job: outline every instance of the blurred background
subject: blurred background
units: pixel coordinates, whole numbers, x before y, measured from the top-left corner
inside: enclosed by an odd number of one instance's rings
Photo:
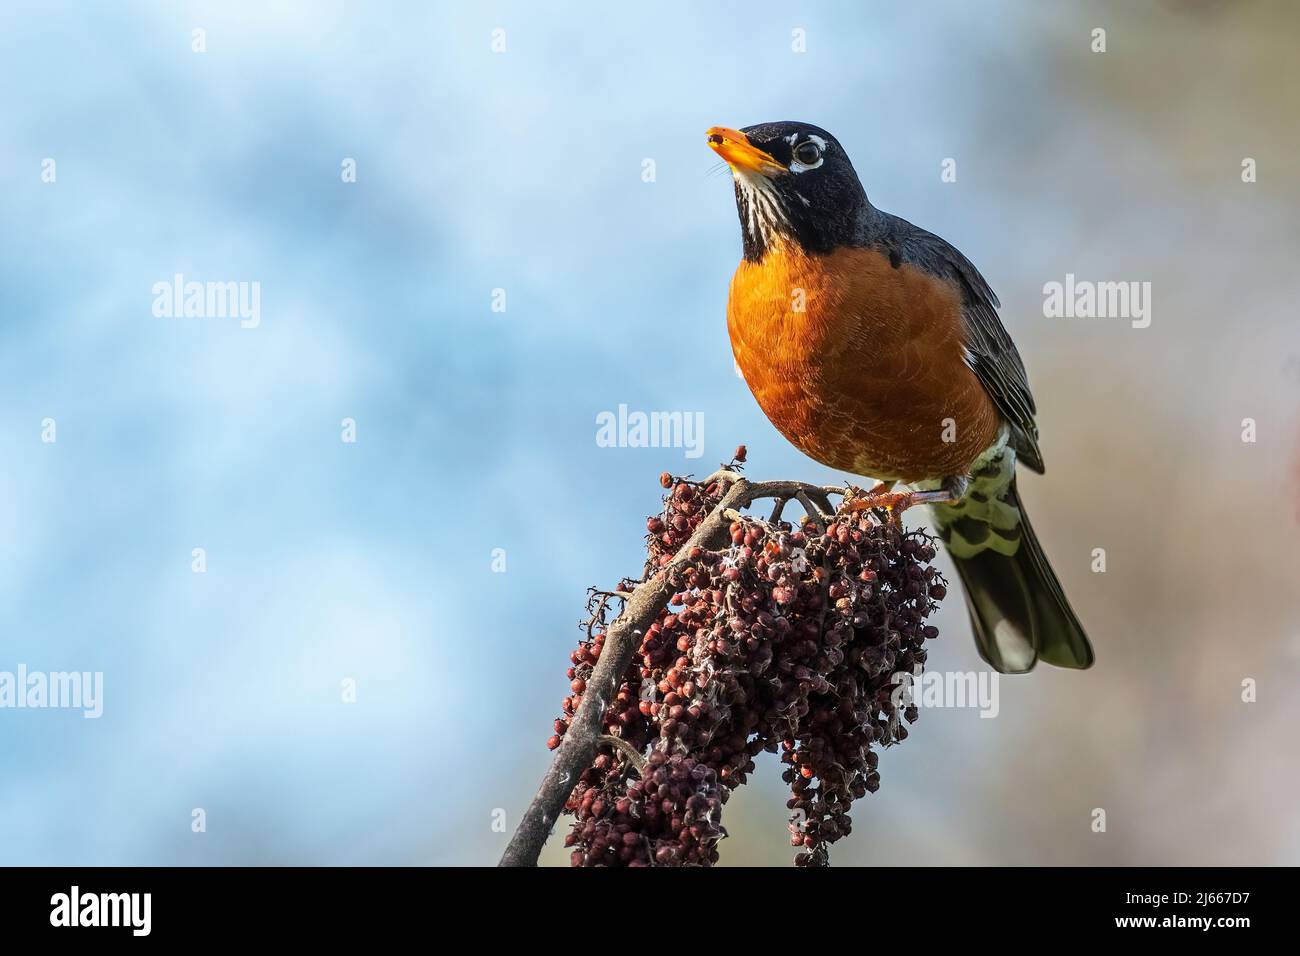
[[[907,743],[882,755],[883,788],[854,810],[855,833],[832,849],[833,864],[1300,864],[1300,694],[1300,413],[1300,176],[1300,8],[1290,2],[790,4],[754,0],[706,4],[6,2],[0,14],[0,669],[103,671],[104,714],[0,709],[0,862],[14,864],[492,864],[543,774],[586,589],[641,569],[644,516],[659,509],[658,472],[705,474],[745,441],[753,476],[840,480],[784,443],[733,372],[723,308],[741,244],[730,182],[703,141],[706,127],[796,118],[831,129],[849,152],[873,202],[953,241],[997,289],[1038,398],[1048,474],[1021,482],[1035,525],[1098,649],[1095,669],[1003,679],[996,720],[972,710],[925,710]],[[783,789],[774,757],[728,805],[723,864],[789,865]],[[1043,317],[1043,286],[1066,277],[1152,283],[1152,323]],[[153,284],[179,273],[192,280],[260,282],[262,322],[153,316]],[[598,447],[596,415],[619,408],[703,413],[704,450]],[[982,669],[956,596],[941,611],[931,667],[949,672]],[[1093,808],[1107,810],[1107,832],[1092,832]],[[557,834],[543,860],[566,862]]]

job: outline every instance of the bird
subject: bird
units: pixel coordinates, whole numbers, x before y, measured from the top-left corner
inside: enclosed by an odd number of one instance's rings
[[[1017,487],[1017,466],[1044,473],[1035,406],[1022,359],[1000,318],[998,297],[968,258],[942,238],[872,205],[844,148],[828,131],[807,123],[782,120],[741,128],[708,128],[706,144],[730,166],[742,236],[742,257],[730,281],[726,320],[736,365],[764,413],[783,436],[805,454],[826,466],[877,482],[845,504],[852,512],[883,508],[892,521],[911,505],[930,505],[934,523],[962,582],[975,640],[980,656],[1001,674],[1026,673],[1039,661],[1065,668],[1087,669],[1095,661],[1092,647],[1033,529]]]

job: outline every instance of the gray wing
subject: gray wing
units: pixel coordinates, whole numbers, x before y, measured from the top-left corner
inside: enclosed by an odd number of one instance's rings
[[[895,226],[885,240],[898,251],[901,260],[954,281],[962,288],[964,302],[963,315],[971,366],[1011,429],[1011,442],[1019,460],[1039,474],[1044,471],[1035,416],[1036,410],[1023,363],[1013,342],[1000,321],[998,298],[973,264],[958,250],[942,238],[892,216]]]

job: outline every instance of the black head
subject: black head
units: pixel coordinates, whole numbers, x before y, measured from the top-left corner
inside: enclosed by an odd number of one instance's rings
[[[716,126],[707,131],[708,143],[732,168],[746,260],[759,261],[770,247],[778,241],[794,241],[808,253],[825,253],[844,245],[860,244],[873,210],[847,154],[833,136],[821,128],[805,123],[785,121],[749,126],[740,131]]]

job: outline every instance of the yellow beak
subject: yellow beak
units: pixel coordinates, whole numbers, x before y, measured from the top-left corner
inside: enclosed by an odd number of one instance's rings
[[[786,168],[766,152],[752,145],[743,132],[734,129],[714,126],[706,132],[708,145],[735,171],[755,172],[770,177],[787,172]]]

